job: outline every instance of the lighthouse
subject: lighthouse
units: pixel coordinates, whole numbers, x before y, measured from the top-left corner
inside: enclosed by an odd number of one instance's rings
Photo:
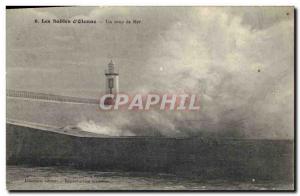
[[[106,83],[105,81],[106,87],[106,94],[111,94],[115,96],[119,91],[119,74],[117,69],[113,61],[111,60],[108,65],[106,70],[105,71],[105,77]],[[113,104],[114,102],[114,100],[112,99],[106,99],[105,104]]]

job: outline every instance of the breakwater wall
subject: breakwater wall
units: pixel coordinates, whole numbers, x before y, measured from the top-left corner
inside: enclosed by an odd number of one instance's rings
[[[7,165],[57,166],[70,166],[83,169],[88,169],[104,171],[129,171],[152,172],[162,172],[173,173],[184,176],[194,176],[207,179],[234,178],[249,180],[249,179],[276,180],[293,181],[294,167],[294,142],[291,140],[251,140],[200,138],[173,138],[151,137],[127,137],[111,138],[76,136],[43,130],[7,123]]]

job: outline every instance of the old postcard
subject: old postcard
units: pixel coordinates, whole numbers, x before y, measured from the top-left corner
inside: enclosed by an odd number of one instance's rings
[[[169,191],[233,191],[237,190],[260,191],[294,191],[294,145],[294,98],[295,94],[294,39],[294,7],[130,7],[7,7],[6,12],[6,97],[7,189],[12,191],[25,190],[64,190],[131,191],[146,190]]]

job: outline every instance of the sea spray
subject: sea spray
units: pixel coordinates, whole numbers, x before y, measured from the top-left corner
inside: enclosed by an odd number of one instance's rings
[[[95,121],[89,120],[87,121],[82,121],[77,124],[77,127],[84,131],[91,132],[108,136],[133,136],[135,135],[131,132],[127,130],[122,130],[115,127],[111,126],[104,125],[104,126],[94,122]]]

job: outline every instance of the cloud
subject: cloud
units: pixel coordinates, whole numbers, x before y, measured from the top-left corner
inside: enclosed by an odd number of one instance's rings
[[[80,63],[69,64],[61,75],[65,75],[52,82],[52,86],[67,88],[64,81],[69,78],[68,87],[74,89],[78,88],[78,92],[93,85],[96,91],[104,87],[104,78],[99,76],[109,60],[109,56],[113,57],[120,70],[120,85],[121,91],[130,93],[137,92],[143,93],[156,91],[165,92],[175,92],[188,91],[202,95],[202,110],[197,113],[165,113],[157,111],[136,114],[126,113],[114,113],[115,117],[108,122],[101,119],[92,123],[114,130],[118,130],[117,135],[123,135],[122,130],[129,131],[135,135],[161,135],[171,137],[190,136],[213,133],[223,136],[234,137],[271,138],[292,138],[294,129],[293,124],[294,55],[293,36],[294,25],[292,8],[248,8],[252,11],[243,12],[246,8],[199,7],[173,8],[162,7],[136,8],[113,7],[107,8],[87,8],[89,12],[72,12],[72,8],[65,8],[64,13],[69,13],[70,17],[82,16],[100,19],[111,18],[140,18],[143,24],[134,26],[107,26],[103,24],[91,27],[86,31],[87,26],[47,27],[35,31],[39,34],[47,30],[52,37],[42,42],[51,48],[54,43],[55,52],[50,54],[49,59],[59,59],[63,63],[67,59],[71,59],[75,62],[85,62],[75,78],[65,73],[74,73]],[[76,77],[90,74],[88,70],[95,69],[95,65],[99,65],[98,73],[90,75],[89,82],[83,82]],[[18,37],[17,33],[28,29],[22,27],[9,36],[9,40]],[[21,43],[8,42],[10,48],[19,47]],[[30,45],[35,43],[30,36],[25,43]],[[111,114],[103,113],[101,117],[108,119]],[[63,50],[71,44],[72,50]],[[38,88],[43,88],[48,85],[41,84]],[[41,43],[36,42],[35,48]],[[41,36],[40,40],[48,36]],[[8,62],[15,61],[9,58]],[[287,10],[291,15],[286,15]]]

